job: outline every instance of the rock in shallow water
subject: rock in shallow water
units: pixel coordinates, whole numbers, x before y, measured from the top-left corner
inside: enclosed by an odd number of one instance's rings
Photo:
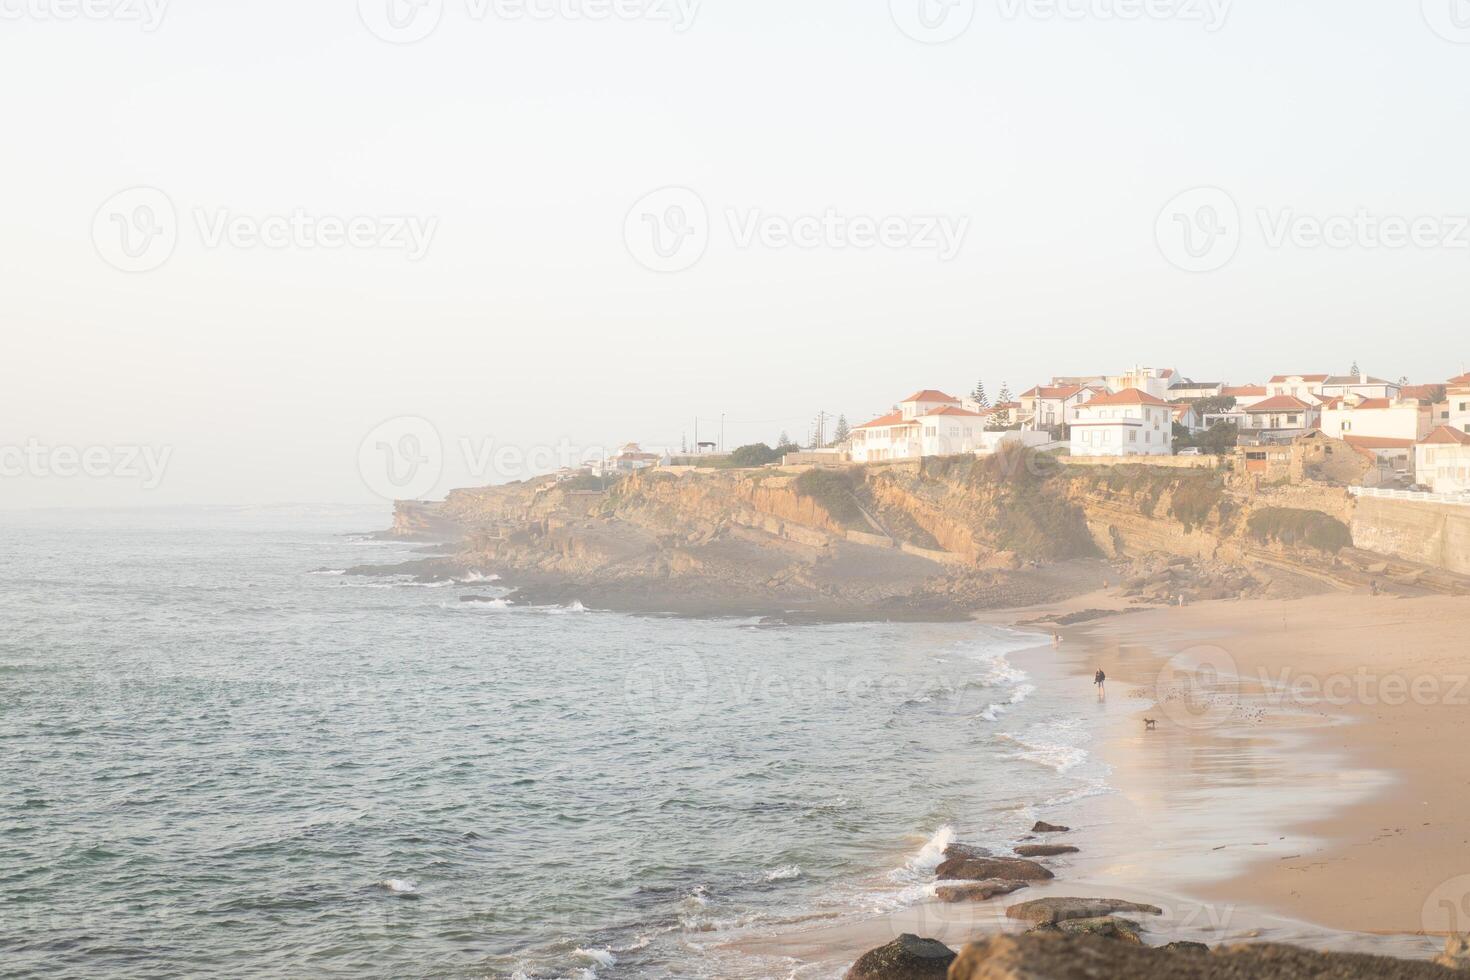
[[[1062,833],[1069,832],[1071,828],[1064,826],[1050,824],[1039,820],[1032,828],[1032,833]]]
[[[1052,925],[1071,919],[1099,918],[1122,912],[1162,915],[1162,910],[1154,906],[1114,899],[1092,898],[1052,897],[1019,904],[1008,908],[1006,912],[1007,917],[1040,925]]]
[[[942,902],[953,903],[969,901],[985,901],[997,896],[1009,894],[1029,886],[1026,882],[993,879],[953,885],[941,885],[936,890],[936,898]]]
[[[943,858],[947,859],[968,858],[988,858],[993,856],[993,852],[986,848],[960,843],[952,843],[946,847],[943,853]]]
[[[956,957],[955,952],[936,940],[921,938],[912,934],[903,934],[897,940],[863,954],[845,974],[845,980],[945,980],[950,966]]]
[[[1016,881],[1039,881],[1054,878],[1052,872],[1035,862],[1019,858],[953,858],[940,864],[936,871],[937,877],[942,880],[981,880],[996,879]]]
[[[1129,980],[1385,980],[1461,980],[1465,974],[1428,962],[1399,960],[1360,954],[1326,953],[1270,944],[1223,947],[1208,953],[1147,948],[1090,935],[1068,936],[1054,931],[997,937],[966,947],[953,964],[947,980],[1095,980],[1117,978]]]
[[[1022,845],[1015,848],[1015,853],[1023,857],[1047,857],[1080,852],[1080,848],[1068,845]]]
[[[1068,919],[1052,925],[1037,926],[1035,930],[1053,930],[1070,935],[1091,935],[1141,946],[1144,942],[1140,934],[1142,930],[1138,923],[1128,920],[1110,916],[1090,918]]]

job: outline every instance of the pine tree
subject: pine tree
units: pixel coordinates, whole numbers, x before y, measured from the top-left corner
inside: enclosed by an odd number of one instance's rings
[[[788,434],[784,429],[779,434],[777,446],[787,446],[792,444],[791,440]]]
[[[995,430],[1009,428],[1012,422],[1010,409],[1006,408],[992,414],[988,428]],[[997,397],[997,405],[1005,405],[1011,402],[1012,397],[1008,384],[1003,382]]]
[[[989,403],[985,388],[982,380],[978,381],[972,393],[973,400],[981,407],[988,407]]]
[[[851,431],[850,426],[844,414],[840,414],[837,421],[834,433],[834,442],[839,443],[847,441],[850,437]]]
[[[1350,375],[1355,378],[1360,377],[1361,371],[1358,363],[1355,359],[1350,370]]]

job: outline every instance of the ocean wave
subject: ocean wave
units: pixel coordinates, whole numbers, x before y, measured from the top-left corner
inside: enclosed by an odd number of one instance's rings
[[[494,582],[501,580],[501,575],[492,573],[487,575],[478,571],[470,571],[461,578],[456,580],[463,584],[470,584]]]
[[[617,963],[617,958],[610,948],[594,949],[579,948],[574,951],[573,955],[589,960],[597,966],[610,968]]]
[[[955,840],[956,832],[951,825],[945,824],[933,833],[915,855],[910,858],[907,864],[909,870],[923,874],[932,874],[944,858],[944,852]]]
[[[317,569],[308,574],[320,576],[342,576],[347,574],[347,569]]]
[[[1085,762],[1091,756],[1086,749],[1074,742],[1085,735],[1075,722],[1060,721],[1043,725],[1035,725],[1022,734],[1007,732],[998,733],[996,737],[999,741],[1013,745],[1017,748],[1014,758],[1039,764],[1060,774],[1065,774]]]
[[[787,864],[767,871],[764,876],[765,882],[774,882],[792,880],[801,877],[803,872],[799,865]]]
[[[377,887],[392,894],[407,895],[418,894],[418,883],[410,879],[388,878],[375,883]]]
[[[1004,702],[992,703],[975,717],[988,721],[993,722],[998,721],[998,715],[1007,708],[1024,702],[1036,689],[1034,685],[1026,684],[1020,684],[1013,690],[1010,698]]]

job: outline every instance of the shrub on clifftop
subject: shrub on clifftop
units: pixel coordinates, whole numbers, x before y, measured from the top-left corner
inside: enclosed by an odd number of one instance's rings
[[[1352,545],[1351,531],[1343,522],[1319,511],[1290,508],[1264,508],[1252,514],[1248,521],[1248,530],[1256,540],[1266,543],[1274,541],[1289,546],[1304,546],[1328,553],[1334,553]]]

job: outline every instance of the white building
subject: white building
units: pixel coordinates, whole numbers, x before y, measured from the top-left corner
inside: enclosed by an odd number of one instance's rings
[[[1470,374],[1463,374],[1446,382],[1446,400],[1443,404],[1443,423],[1470,434]]]
[[[1108,389],[1115,393],[1131,389],[1142,391],[1160,400],[1167,400],[1170,386],[1177,380],[1177,373],[1172,369],[1149,368],[1140,366],[1120,375],[1107,377],[1106,384]]]
[[[1393,382],[1360,373],[1359,375],[1331,376],[1322,383],[1319,393],[1323,399],[1338,398],[1354,395],[1367,399],[1391,399],[1399,397],[1401,393],[1401,386]]]
[[[1319,425],[1321,411],[1317,405],[1297,397],[1288,395],[1278,395],[1258,401],[1234,413],[1234,418],[1239,426],[1241,436],[1248,437],[1249,442],[1288,441],[1305,434]]]
[[[1048,430],[1062,426],[1069,426],[1076,421],[1078,408],[1097,395],[1107,393],[1104,388],[1084,385],[1038,386],[1020,395],[1020,415],[1026,419],[1026,428],[1041,431]]]
[[[1429,486],[1434,493],[1470,493],[1470,433],[1450,426],[1439,426],[1415,446],[1417,482]]]
[[[1222,395],[1235,399],[1235,409],[1243,410],[1265,400],[1270,396],[1267,386],[1261,385],[1243,385],[1239,386],[1227,386],[1222,389]]]
[[[1357,395],[1324,399],[1321,408],[1321,427],[1324,434],[1332,438],[1351,436],[1383,439],[1406,440],[1411,444],[1425,437],[1433,427],[1432,406],[1419,401],[1382,398],[1367,398]]]
[[[999,424],[1007,416],[1013,423],[1021,405],[1014,403],[980,410],[974,401],[957,399],[935,390],[924,390],[900,402],[898,410],[853,429],[849,442],[852,462],[862,463],[950,455],[991,453],[1004,441],[1018,441],[1028,445],[1046,442],[1046,436],[1034,433],[988,431],[990,426]]]
[[[1323,387],[1331,376],[1325,373],[1305,375],[1277,375],[1271,378],[1266,386],[1268,398],[1285,397],[1292,397],[1312,405],[1320,404]]]
[[[1172,406],[1163,399],[1136,388],[1128,388],[1119,392],[1095,397],[1079,408],[1071,433],[1071,452],[1073,456],[1172,455]]]
[[[1176,402],[1183,401],[1194,401],[1220,397],[1224,392],[1227,386],[1220,382],[1198,382],[1190,380],[1174,382],[1169,388],[1166,396],[1168,400]]]

